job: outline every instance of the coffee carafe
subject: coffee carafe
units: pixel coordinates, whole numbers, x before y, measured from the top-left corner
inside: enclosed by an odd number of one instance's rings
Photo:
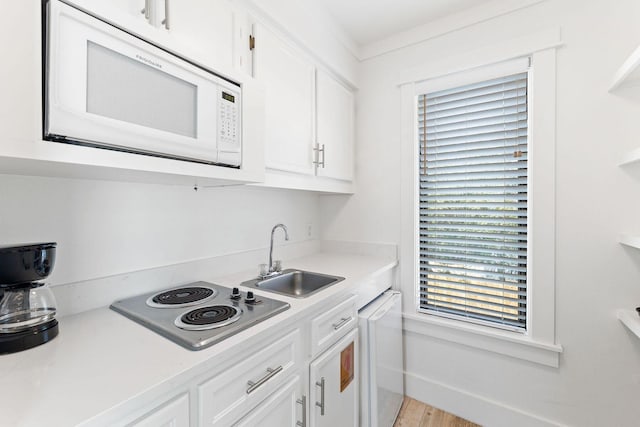
[[[0,354],[21,351],[43,344],[54,338],[58,333],[58,323],[55,318],[56,310],[55,298],[48,286],[42,281],[49,276],[54,266],[56,250],[56,243],[40,243],[21,245],[6,245],[0,246]]]

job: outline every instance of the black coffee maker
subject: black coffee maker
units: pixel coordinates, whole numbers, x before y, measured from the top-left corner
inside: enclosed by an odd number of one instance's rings
[[[0,354],[11,353],[28,349],[47,342],[58,335],[58,323],[55,319],[56,309],[55,299],[50,289],[41,281],[49,276],[55,264],[56,243],[41,243],[37,244],[0,246]]]

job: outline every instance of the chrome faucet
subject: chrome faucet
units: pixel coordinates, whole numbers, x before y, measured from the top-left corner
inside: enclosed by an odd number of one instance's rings
[[[285,234],[285,240],[288,241],[289,237],[287,227],[283,224],[280,223],[275,225],[272,229],[271,234],[270,245],[269,256],[268,271],[267,275],[272,275],[273,273],[277,273],[275,268],[273,264],[273,252],[274,234],[277,228],[282,228]]]

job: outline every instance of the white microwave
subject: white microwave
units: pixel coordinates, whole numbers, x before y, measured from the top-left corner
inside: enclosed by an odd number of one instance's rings
[[[76,144],[140,154],[240,168],[242,156],[242,91],[240,85],[168,52],[59,0],[47,1],[44,73],[44,140]]]

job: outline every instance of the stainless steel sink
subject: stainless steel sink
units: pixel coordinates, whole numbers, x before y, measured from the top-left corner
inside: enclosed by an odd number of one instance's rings
[[[297,298],[305,298],[325,288],[344,280],[343,277],[334,276],[295,269],[285,269],[281,274],[263,279],[254,279],[241,284],[245,286],[250,286],[276,293]]]

